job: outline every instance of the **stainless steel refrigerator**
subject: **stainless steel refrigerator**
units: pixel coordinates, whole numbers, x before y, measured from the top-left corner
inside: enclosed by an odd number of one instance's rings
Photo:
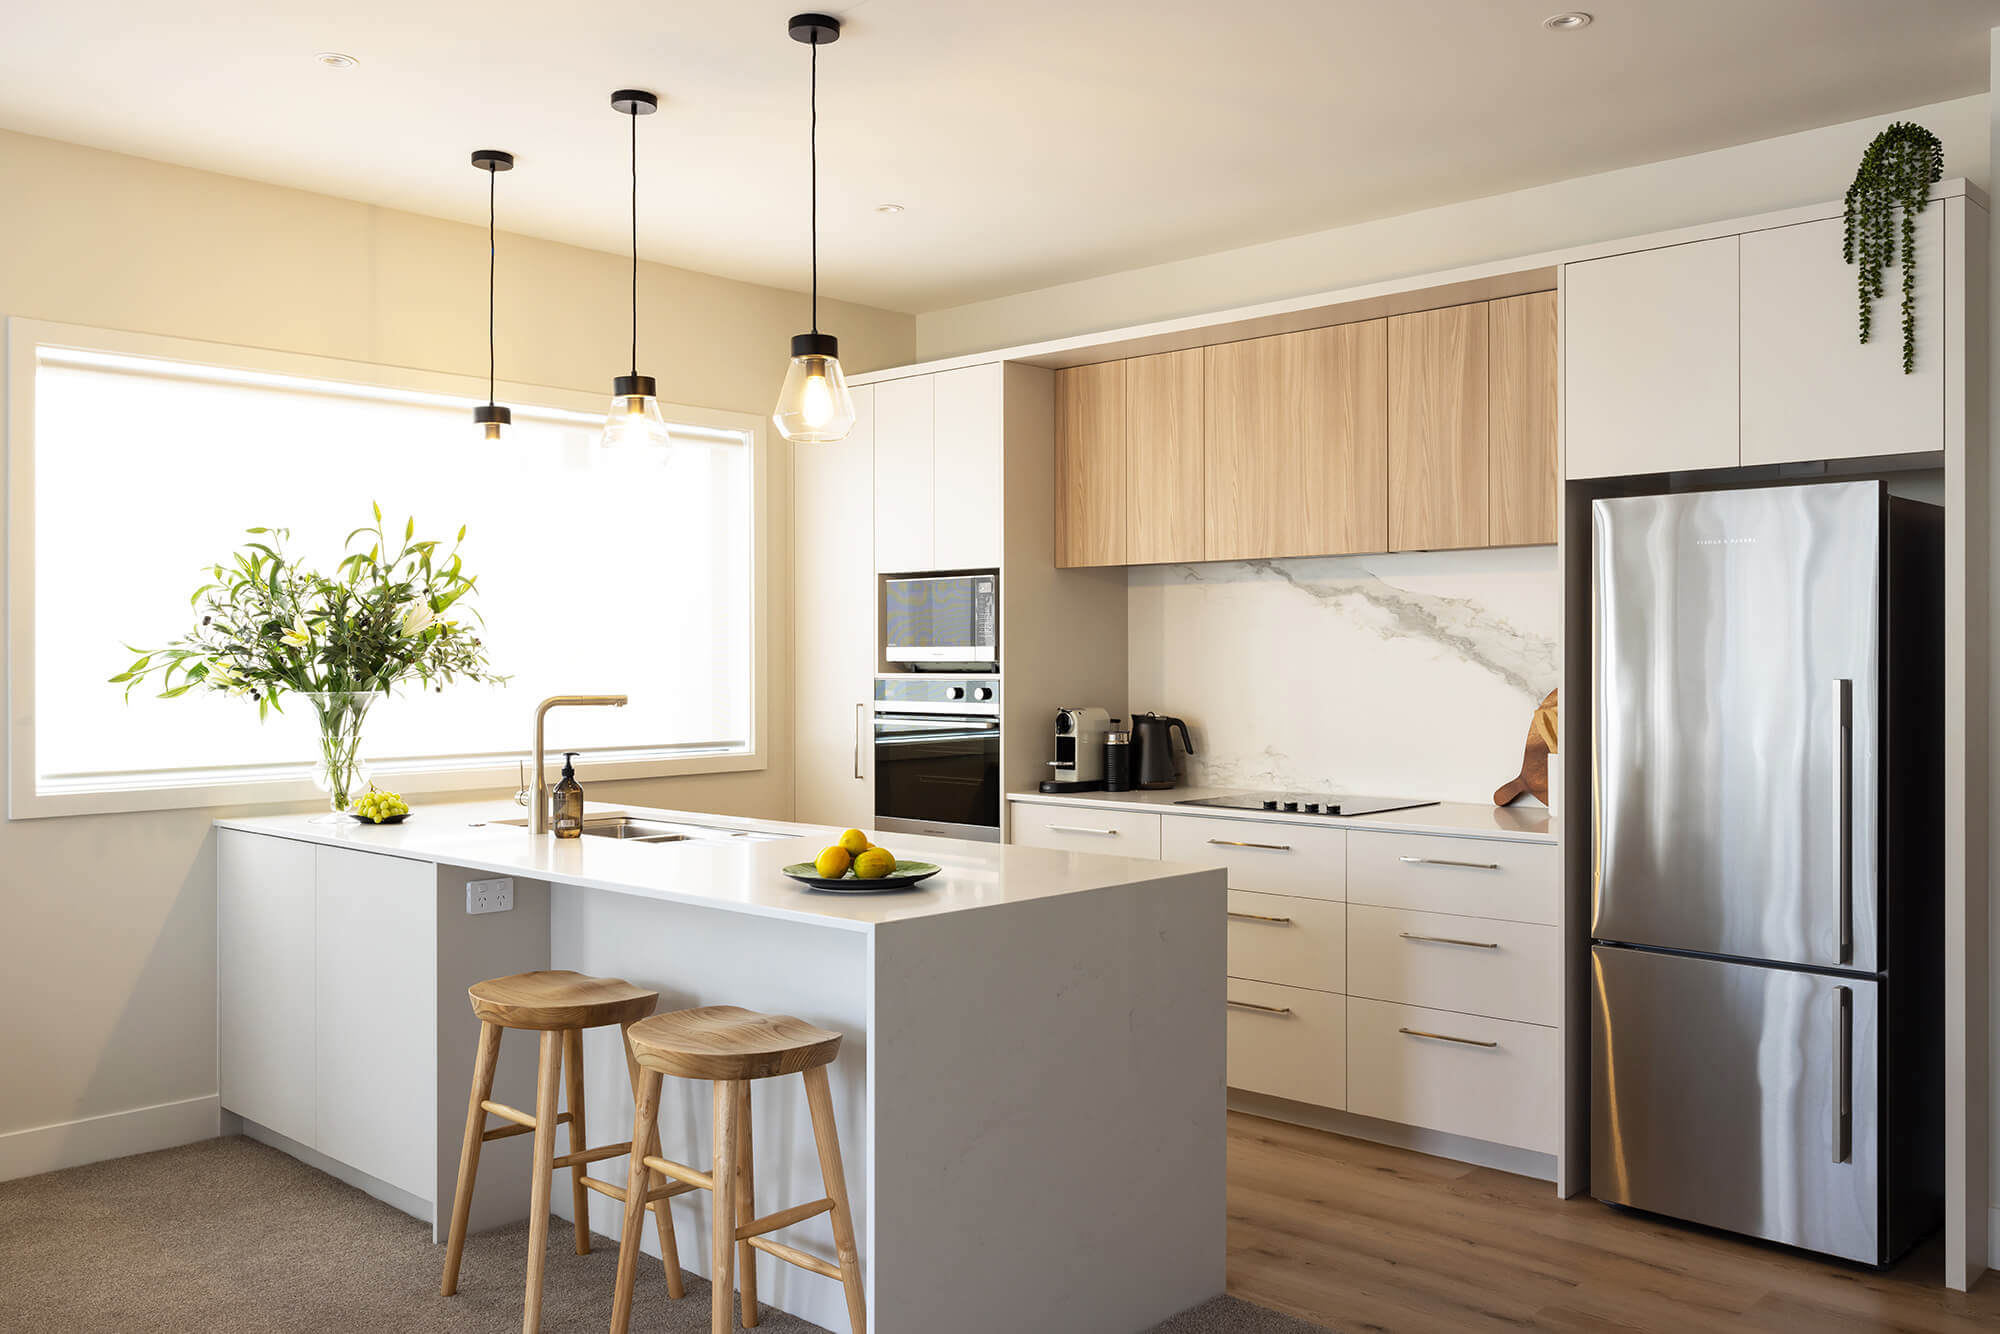
[[[1596,500],[1594,507],[1593,666],[1592,1191],[1599,1199],[1872,1264],[1887,1263],[1937,1226],[1942,1212],[1942,511],[1863,481]]]

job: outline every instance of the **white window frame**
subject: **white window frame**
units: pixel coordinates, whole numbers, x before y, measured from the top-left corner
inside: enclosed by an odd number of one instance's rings
[[[8,819],[230,806],[292,805],[325,799],[311,780],[310,762],[205,778],[47,793],[37,791],[35,719],[35,383],[39,348],[54,348],[140,357],[485,401],[488,383],[478,377],[14,317],[6,318],[5,514],[5,687],[11,721],[8,732]],[[742,432],[750,438],[752,479],[751,733],[747,748],[685,753],[663,751],[593,752],[591,772],[600,779],[639,779],[760,770],[769,768],[771,603],[767,420],[762,416],[663,402],[662,412],[671,421]],[[397,789],[406,793],[470,792],[483,789],[516,790],[520,763],[528,759],[535,699],[520,701],[520,750],[489,754],[394,771]],[[603,395],[501,380],[496,393],[499,401],[601,416]],[[579,681],[578,689],[623,688],[619,683]],[[631,571],[634,581],[657,582],[657,574]]]

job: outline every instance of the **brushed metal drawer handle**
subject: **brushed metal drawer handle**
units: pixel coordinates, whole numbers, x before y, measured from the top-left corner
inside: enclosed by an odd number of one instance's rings
[[[1109,829],[1062,825],[1052,825],[1048,826],[1051,831],[1106,836],[1117,836],[1120,831],[1113,829]]]
[[[1402,856],[1398,859],[1404,864],[1430,865],[1470,869],[1497,870],[1501,869],[1498,864],[1415,856]]]
[[[1399,1033],[1413,1037],[1437,1040],[1485,1048],[1496,1048],[1499,1044],[1495,1041],[1477,1040],[1399,1026]]]
[[[1256,842],[1217,839],[1211,838],[1206,841],[1211,845],[1229,847],[1287,852],[1293,851],[1290,845],[1280,845]]]
[[[1229,919],[1274,924],[1292,924],[1294,919],[1289,917],[1265,915],[1229,910],[1227,914]]]
[[[1229,1007],[1279,1016],[1290,1016],[1294,1013],[1290,1007],[1278,1007],[1270,1006],[1232,999],[1228,999],[1225,1004]]]
[[[1412,941],[1437,943],[1486,949],[1499,949],[1498,942],[1487,942],[1405,932],[1400,932],[1401,938]]]

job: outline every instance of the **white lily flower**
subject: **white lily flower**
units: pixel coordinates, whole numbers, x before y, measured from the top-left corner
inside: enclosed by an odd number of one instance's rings
[[[434,624],[436,617],[427,602],[417,601],[409,604],[404,611],[400,624],[401,633],[406,637],[411,637],[422,633]]]
[[[220,660],[214,660],[209,665],[205,680],[211,688],[228,689],[232,694],[241,695],[247,693],[249,688],[228,665]]]
[[[311,631],[302,614],[296,615],[291,628],[281,633],[282,642],[292,647],[299,648],[307,646],[311,640]]]

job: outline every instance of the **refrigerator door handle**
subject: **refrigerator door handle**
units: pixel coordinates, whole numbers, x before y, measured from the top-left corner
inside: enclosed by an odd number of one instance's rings
[[[1834,682],[1834,710],[1837,735],[1835,752],[1837,765],[1834,786],[1835,816],[1834,823],[1838,932],[1838,962],[1844,965],[1853,962],[1853,794],[1852,790],[1853,706],[1853,680],[1837,678]]]
[[[1836,1014],[1835,1033],[1833,1109],[1833,1162],[1842,1164],[1850,1162],[1852,1154],[1852,1081],[1853,1023],[1852,990],[1845,986],[1835,987]]]

